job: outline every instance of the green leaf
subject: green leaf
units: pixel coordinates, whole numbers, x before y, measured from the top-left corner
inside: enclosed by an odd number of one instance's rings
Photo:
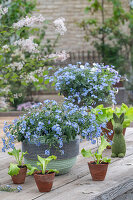
[[[47,70],[43,72],[43,75],[48,75],[48,71]]]
[[[92,152],[91,154],[91,149],[87,150],[84,149],[84,147],[81,151],[82,156],[84,157],[88,157],[88,158],[93,156]]]
[[[106,163],[111,163],[111,159],[109,159],[106,157],[105,157],[101,160]]]
[[[97,109],[102,110],[100,109],[104,108],[103,104],[98,105],[95,109]]]
[[[100,154],[96,152],[94,155],[95,155],[97,164],[99,164],[101,159],[102,159],[102,154]]]
[[[23,156],[26,154],[29,154],[26,152],[22,152],[21,157],[20,157],[19,153],[20,155],[21,150],[19,149],[18,151],[15,147],[12,152],[8,152],[8,154],[14,156],[18,164],[18,165],[22,165]]]
[[[106,119],[108,119],[107,116],[106,114],[99,114],[98,117],[100,120],[100,121],[105,122]],[[108,120],[108,121],[109,121],[110,120]]]
[[[15,72],[12,77],[12,80],[17,78],[18,76]]]
[[[104,108],[103,105],[104,104],[102,104],[98,106],[94,109],[93,110],[93,111],[97,117],[97,119],[101,121],[101,122],[105,122],[106,120],[111,121],[109,120],[113,118],[113,114],[114,110],[110,107],[108,107]],[[101,114],[98,113],[101,112]]]
[[[10,73],[7,73],[5,76],[6,80],[7,79],[10,77]]]
[[[21,152],[20,148],[18,151],[15,147],[13,150],[13,151],[7,153],[10,155],[14,156],[18,164],[19,164],[19,153]]]
[[[38,171],[40,170],[36,167],[34,167],[29,164],[26,165],[29,170],[31,170],[26,174],[31,175],[35,172],[33,171]]]
[[[131,108],[128,108],[127,112],[125,114],[125,118],[130,120],[131,123],[133,120],[133,107],[129,107]]]
[[[128,119],[124,119],[123,126],[123,128],[129,127],[130,125],[130,120]]]
[[[87,12],[91,10],[91,8],[90,7],[86,7],[85,9],[85,13],[89,13]]]
[[[20,159],[19,164],[22,165],[22,162],[24,155],[28,154],[27,150],[26,152],[22,152],[21,154],[21,158]]]
[[[49,162],[54,159],[54,161],[57,157],[53,155],[46,158],[43,158],[38,155],[37,156],[37,157],[39,161],[38,163],[37,161],[37,165],[40,165],[42,170],[42,174],[45,174],[46,168]]]
[[[107,119],[109,122],[112,118],[113,120],[113,112],[111,112],[107,114]]]
[[[17,164],[11,163],[10,164],[10,168],[9,166],[8,174],[11,176],[18,175],[20,170],[20,169]]]
[[[43,83],[44,79],[43,77],[39,77],[38,80],[39,78],[39,82],[40,84]]]
[[[128,110],[128,106],[126,104],[122,103],[122,105],[120,109],[121,109],[121,113],[126,112]]]
[[[121,109],[117,107],[115,109],[115,113],[120,116],[121,112]]]
[[[27,86],[27,83],[23,81],[22,82],[21,81],[22,85]]]
[[[98,149],[98,154],[101,154],[101,156],[104,150],[105,150],[108,145],[110,145],[108,141],[107,143],[107,141],[104,137],[104,135],[100,137],[101,139],[101,143]]]
[[[9,98],[10,102],[12,102],[14,105],[14,98],[11,97]]]
[[[55,86],[55,82],[54,81],[51,85],[51,86]]]
[[[47,81],[46,79],[44,83],[47,84],[49,83],[49,79],[47,79]]]

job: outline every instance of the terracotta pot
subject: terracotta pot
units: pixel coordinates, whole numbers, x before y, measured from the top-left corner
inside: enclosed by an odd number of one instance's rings
[[[103,181],[105,178],[107,172],[108,164],[108,163],[97,164],[96,165],[94,161],[92,161],[88,162],[89,169],[92,177],[93,182],[94,181]]]
[[[39,192],[50,192],[52,187],[55,175],[55,174],[54,172],[49,174],[43,174],[45,175],[41,174],[41,171],[38,171],[34,173],[34,178],[37,186],[39,190]]]
[[[119,87],[117,88],[122,87],[124,86],[124,82],[125,81],[121,80],[119,82],[112,86],[115,87]]]
[[[16,175],[12,176],[12,180],[14,184],[22,184],[26,181],[25,180],[27,169],[27,167],[25,166],[20,166],[20,170],[18,175]]]

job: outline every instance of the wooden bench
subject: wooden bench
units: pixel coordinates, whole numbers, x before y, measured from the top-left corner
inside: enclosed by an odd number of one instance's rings
[[[52,190],[50,193],[39,193],[36,185],[33,176],[27,176],[26,179],[25,184],[22,185],[23,188],[21,192],[17,193],[16,192],[12,193],[0,191],[0,200],[60,200],[111,200],[113,199],[118,200],[122,200],[126,199],[129,200],[133,200],[133,128],[127,128],[125,139],[126,137],[127,151],[126,155],[123,159],[117,158],[112,159],[111,163],[109,166],[105,181],[92,181],[90,173],[88,167],[87,163],[88,159],[84,158],[79,154],[76,165],[72,169],[68,174],[60,176],[56,176]],[[10,177],[8,174],[8,168],[10,161],[14,162],[14,159],[10,157],[7,153],[0,152],[0,185],[4,185],[9,184],[13,187],[17,186],[13,185]],[[96,149],[96,145],[93,145],[89,142],[83,141],[80,145],[80,151],[83,147],[87,149],[91,148],[94,152]],[[111,149],[106,149],[103,155],[110,157],[111,153]],[[19,143],[16,147],[22,147]]]

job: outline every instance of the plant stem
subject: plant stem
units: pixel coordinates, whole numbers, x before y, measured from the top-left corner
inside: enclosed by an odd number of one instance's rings
[[[96,138],[97,142],[97,148],[99,148],[98,142],[98,138]]]
[[[58,34],[53,44],[52,48],[54,49],[55,48],[58,41],[60,37],[60,34]]]

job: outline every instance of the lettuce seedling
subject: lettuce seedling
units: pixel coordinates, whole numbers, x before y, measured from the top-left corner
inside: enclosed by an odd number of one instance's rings
[[[37,162],[37,166],[40,166],[41,168],[42,174],[48,173],[46,174],[53,172],[58,173],[60,172],[55,169],[49,169],[46,173],[46,169],[49,162],[56,159],[57,157],[53,155],[46,158],[43,158],[38,155],[37,156],[39,162]],[[36,167],[32,166],[29,164],[28,163],[27,167],[30,171],[26,174],[31,175],[35,172],[33,171],[41,171]]]
[[[122,103],[121,107],[117,107],[114,109],[111,107],[104,107],[103,104],[99,105],[95,108],[94,107],[93,112],[96,116],[97,120],[101,123],[108,121],[112,120],[111,121],[113,125],[114,122],[113,117],[113,113],[117,114],[117,115],[119,118],[121,114],[124,113],[125,115],[124,121],[123,124],[123,128],[129,127],[131,122],[133,122],[133,107],[128,107],[126,104]]]
[[[94,153],[91,152],[91,149],[87,150],[86,150],[83,148],[81,152],[81,155],[82,153],[83,157],[87,157],[90,158],[88,157],[93,157],[95,163],[98,164],[102,163],[103,162],[110,163],[111,161],[112,160],[105,157],[103,159],[102,154],[104,150],[105,150],[108,145],[110,145],[110,143],[106,141],[106,138],[105,140],[104,136],[99,137],[101,138],[101,142],[100,146],[99,146],[97,151]]]
[[[19,149],[18,151],[15,147],[13,150],[14,151],[8,152],[9,155],[14,156],[17,162],[16,164],[14,163],[10,163],[10,167],[9,168],[8,173],[10,176],[17,175],[18,175],[20,170],[20,166],[23,166],[22,163],[24,155],[28,153],[26,152],[21,152],[21,150]],[[20,154],[21,153],[21,156]]]

